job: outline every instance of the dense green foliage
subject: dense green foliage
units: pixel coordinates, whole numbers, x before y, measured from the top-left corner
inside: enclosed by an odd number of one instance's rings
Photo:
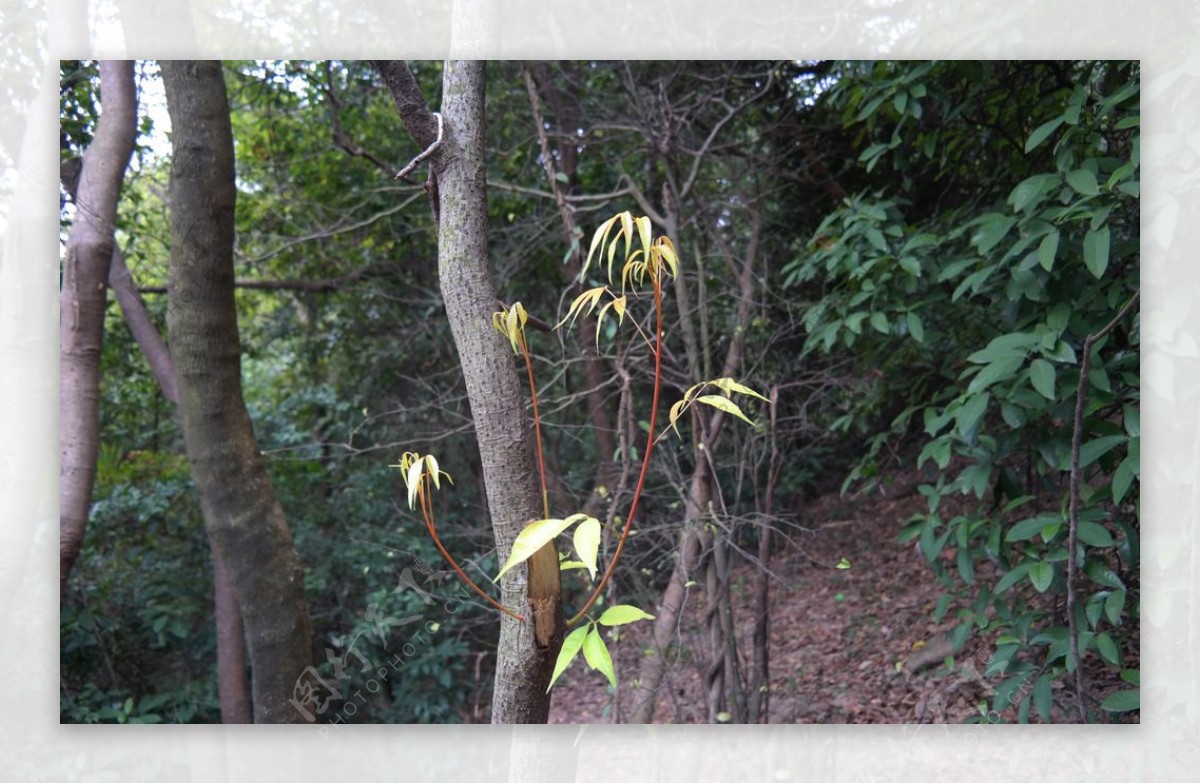
[[[662,417],[695,381],[720,376],[722,356],[735,334],[746,340],[738,379],[763,392],[779,386],[779,447],[786,465],[774,494],[779,527],[793,526],[806,494],[879,481],[898,465],[920,465],[929,510],[904,523],[897,536],[918,546],[947,592],[936,613],[957,617],[956,642],[978,633],[995,644],[984,676],[997,687],[989,709],[1048,719],[1051,684],[1074,683],[1065,594],[1073,428],[1084,341],[1113,321],[1138,288],[1139,66],[1135,63],[648,63],[552,63],[543,74],[563,92],[561,103],[544,105],[547,132],[574,147],[579,163],[560,175],[583,234],[620,209],[643,214],[628,185],[661,210],[663,185],[695,179],[676,240],[691,301],[668,300]],[[376,73],[359,62],[231,62],[226,64],[238,168],[236,265],[245,392],[259,442],[304,563],[318,672],[343,693],[335,708],[343,722],[486,721],[497,629],[493,615],[455,582],[408,504],[394,464],[405,449],[435,454],[457,484],[436,497],[439,534],[481,586],[498,572],[468,407],[438,289],[434,224],[419,170],[406,182],[392,175],[417,153]],[[210,555],[176,423],[114,305],[108,315],[102,364],[102,455],[87,539],[62,609],[62,721],[218,721]],[[1093,346],[1082,412],[1078,533],[1080,653],[1136,686],[1138,667],[1139,332],[1136,306]],[[488,132],[492,259],[500,298],[553,325],[577,293],[520,65],[489,66]],[[530,332],[554,508],[579,509],[594,490],[600,463],[638,464],[637,447],[602,455],[588,426],[581,339],[565,330],[561,336]],[[660,444],[620,573],[621,601],[652,609],[674,558],[679,515],[695,453],[687,436]],[[118,240],[160,326],[165,324],[167,161],[145,144],[123,193]],[[724,441],[718,454],[722,530],[753,551],[755,513],[767,480],[765,433]],[[631,438],[645,421],[652,380],[648,348],[611,327],[597,341],[608,372],[602,392],[617,417],[625,382],[637,416],[620,424]],[[63,158],[86,146],[95,101],[93,64],[63,62]],[[761,222],[753,310],[738,324],[737,266],[753,217]],[[415,63],[413,71],[435,110],[442,66]],[[563,575],[568,607],[587,595],[580,569]],[[746,412],[763,423],[765,406],[747,401]],[[696,317],[696,334],[683,330],[683,308]],[[382,685],[371,673],[399,661]],[[1136,706],[1136,691],[1105,709]],[[157,70],[142,67],[144,96]]]
[[[930,509],[909,522],[900,539],[915,540],[947,586],[956,586],[937,607],[939,618],[958,596],[957,645],[975,630],[999,633],[985,675],[1004,675],[991,709],[1019,701],[1023,718],[1032,704],[1048,720],[1053,678],[1074,669],[1064,605],[1073,427],[1084,340],[1124,315],[1094,347],[1082,407],[1078,556],[1086,599],[1078,605],[1080,654],[1092,651],[1132,683],[1137,683],[1138,555],[1139,387],[1137,318],[1121,312],[1137,291],[1138,250],[1139,72],[1136,64],[878,63],[850,67],[829,95],[860,139],[859,163],[876,175],[871,187],[828,216],[788,270],[787,284],[820,294],[806,314],[807,348],[828,353],[849,350],[877,377],[833,427],[869,435],[870,448],[847,480],[876,478],[885,446],[917,430],[928,482],[920,487]],[[942,502],[952,494],[968,494],[979,502],[947,514]]]

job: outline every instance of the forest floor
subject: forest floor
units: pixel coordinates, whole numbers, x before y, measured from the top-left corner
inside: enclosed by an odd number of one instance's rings
[[[951,648],[944,635],[956,625],[954,603],[939,624],[933,621],[935,603],[943,593],[929,564],[911,543],[897,543],[897,533],[913,513],[928,509],[915,471],[892,471],[878,489],[859,496],[829,493],[804,506],[802,531],[791,534],[789,546],[773,554],[770,568],[779,578],[770,585],[770,723],[960,723],[977,715],[1003,677],[982,675],[994,648],[992,641],[973,634],[954,658],[954,668],[945,666]],[[679,636],[684,654],[668,674],[657,703],[655,723],[703,723],[708,721],[700,666],[687,661],[688,650],[707,651],[706,637],[697,624],[704,601],[702,593],[693,594]],[[579,662],[568,669],[555,687],[551,723],[606,723],[626,720],[632,697],[609,689],[602,676]],[[731,586],[745,673],[752,638],[755,567],[745,562],[735,567]],[[617,646],[610,645],[621,686],[635,679],[652,624],[631,624]],[[1097,700],[1122,685],[1092,656],[1085,656],[1085,673]],[[1054,723],[1078,721],[1073,711],[1073,691],[1059,679],[1054,684]],[[1016,708],[1010,707],[1000,714],[1006,723],[1017,720]],[[1136,712],[1122,715],[1121,720],[1138,722]],[[848,570],[835,567],[843,557],[852,565]],[[941,511],[956,514],[945,506],[960,500],[946,498]]]

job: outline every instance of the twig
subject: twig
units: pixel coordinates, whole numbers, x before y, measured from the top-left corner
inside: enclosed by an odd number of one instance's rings
[[[444,125],[442,116],[440,112],[434,112],[433,115],[437,122],[437,135],[434,141],[421,153],[414,158],[402,169],[395,175],[394,179],[406,179],[409,174],[423,161],[435,152],[442,145]]]
[[[1077,536],[1080,476],[1080,456],[1083,432],[1083,413],[1091,361],[1091,349],[1124,319],[1139,297],[1140,290],[1135,292],[1114,318],[1098,332],[1089,335],[1084,339],[1074,415],[1070,479],[1069,524],[1067,575],[1067,612],[1072,656],[1075,663],[1075,681],[1077,705],[1081,723],[1087,723],[1082,662],[1080,658],[1076,616],[1076,598],[1075,585],[1077,565],[1076,551],[1078,546]]]

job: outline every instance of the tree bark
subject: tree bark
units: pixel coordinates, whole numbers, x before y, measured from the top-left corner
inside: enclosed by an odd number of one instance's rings
[[[679,624],[691,575],[699,566],[704,549],[698,529],[712,496],[711,483],[713,468],[709,461],[719,441],[726,415],[718,409],[708,418],[707,426],[696,440],[696,460],[689,487],[679,553],[655,620],[654,635],[655,654],[644,657],[640,670],[639,685],[632,715],[633,723],[652,723],[657,696],[667,667],[666,656]],[[741,363],[746,331],[754,306],[755,270],[761,223],[761,206],[753,205],[751,214],[752,224],[738,277],[738,301],[732,333],[722,367],[721,377],[733,377]],[[668,226],[680,225],[676,213],[668,210]],[[681,320],[688,321],[689,313],[681,308]],[[729,248],[723,248],[726,255],[733,257]],[[699,423],[701,417],[695,416],[692,421]]]
[[[120,187],[135,143],[137,115],[133,63],[129,61],[103,61],[100,66],[102,111],[91,146],[86,151],[76,199],[76,217],[68,239],[60,299],[60,598],[65,597],[66,583],[82,543],[94,483],[99,446],[99,367],[106,302],[106,283],[114,247],[114,232]]]
[[[168,324],[177,376],[184,435],[192,474],[198,488],[208,531],[229,574],[242,610],[253,675],[253,702],[255,723],[303,723],[310,715],[291,704],[311,663],[311,631],[304,593],[304,574],[285,519],[260,456],[242,393],[240,374],[240,346],[233,286],[233,254],[235,190],[233,149],[228,103],[219,61],[161,61],[161,67],[173,132],[173,155],[170,186],[171,224]]]
[[[218,689],[222,721],[226,724],[241,724],[252,723],[249,680],[246,673],[244,624],[236,593],[217,547],[209,535],[208,539],[212,558],[217,657]],[[121,251],[114,252],[108,281],[120,306],[126,323],[144,355],[163,394],[174,406],[174,414],[181,424],[178,388],[173,360],[161,335],[152,320],[134,283]]]
[[[501,563],[506,559],[516,537],[528,522],[542,517],[542,504],[521,383],[509,346],[490,324],[497,300],[488,265],[484,116],[484,63],[448,61],[443,74],[443,137],[439,149],[430,159],[438,231],[438,266],[441,291],[463,372],[478,443],[490,517]],[[524,622],[502,615],[492,710],[492,723],[546,723],[551,699],[546,691],[563,635],[564,624],[557,554],[551,542],[524,564],[507,572],[501,583],[502,604],[526,615]],[[392,95],[402,120],[418,143],[427,147],[435,140],[428,133],[437,126],[404,63],[376,62]]]

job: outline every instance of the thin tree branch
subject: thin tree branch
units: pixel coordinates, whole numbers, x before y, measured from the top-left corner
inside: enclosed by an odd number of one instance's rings
[[[1069,516],[1068,558],[1066,579],[1067,587],[1068,621],[1072,655],[1075,665],[1075,681],[1077,706],[1081,722],[1087,723],[1082,662],[1080,658],[1076,613],[1076,583],[1078,535],[1078,514],[1081,474],[1080,459],[1083,431],[1084,407],[1089,380],[1092,346],[1102,339],[1124,319],[1139,298],[1140,290],[1135,292],[1114,318],[1099,331],[1086,337],[1083,344],[1079,380],[1076,393],[1071,458]]]

